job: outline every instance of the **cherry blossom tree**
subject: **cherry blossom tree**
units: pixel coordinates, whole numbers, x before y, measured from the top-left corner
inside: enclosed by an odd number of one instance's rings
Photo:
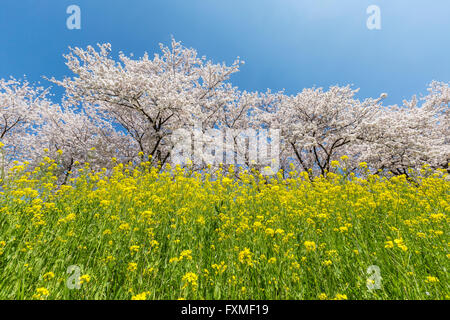
[[[367,142],[361,146],[361,161],[365,161],[378,171],[389,171],[397,175],[403,174],[408,175],[408,169],[418,168],[426,163],[434,168],[447,168],[450,160],[450,132],[449,109],[448,105],[450,98],[448,84],[433,82],[428,90],[429,94],[420,100],[415,96],[409,101],[404,101],[402,106],[391,106],[383,108],[371,124],[372,125],[365,138]]]
[[[438,167],[445,168],[450,173],[450,112],[450,90],[449,83],[433,81],[428,89],[429,93],[424,99],[424,108],[434,110],[434,115],[431,111],[433,127],[433,129],[436,133],[437,141],[436,147],[437,153],[435,165]]]
[[[0,141],[2,145],[1,152],[1,163],[2,175],[14,162],[21,163],[28,161],[30,168],[39,164],[44,156],[49,156],[58,159],[62,176],[66,177],[76,161],[80,163],[91,162],[94,168],[107,167],[113,157],[118,155],[126,161],[136,156],[127,146],[131,143],[128,137],[114,128],[111,123],[99,118],[89,117],[84,110],[74,108],[64,103],[60,105],[52,103],[48,98],[48,91],[41,87],[33,88],[27,81],[21,82],[14,79],[6,80],[0,79]]]
[[[242,62],[237,58],[231,65],[216,63],[199,56],[197,52],[172,39],[169,46],[160,45],[161,53],[151,58],[146,54],[137,59],[119,52],[118,59],[112,57],[110,44],[100,44],[97,48],[70,48],[70,53],[65,55],[67,67],[73,72],[73,76],[58,80],[53,77],[50,81],[64,88],[65,92],[61,103],[54,103],[48,97],[50,91],[13,79],[0,81],[0,117],[1,167],[3,171],[15,161],[28,161],[35,165],[46,155],[59,159],[61,183],[66,182],[69,173],[76,163],[89,163],[96,169],[113,166],[112,157],[123,163],[150,160],[156,165],[163,165],[178,152],[175,147],[179,138],[180,129],[185,129],[181,137],[191,148],[188,157],[201,160],[193,169],[203,170],[213,154],[218,164],[230,158],[243,168],[254,167],[254,156],[248,152],[258,150],[257,169],[269,164],[273,155],[261,154],[267,151],[265,147],[260,150],[258,139],[275,142],[276,138],[263,135],[258,130],[276,129],[280,134],[279,145],[271,149],[280,153],[281,167],[287,171],[292,163],[297,170],[309,172],[311,178],[315,175],[326,175],[334,166],[333,161],[341,161],[349,172],[357,171],[362,162],[371,173],[381,174],[389,172],[408,175],[410,168],[415,169],[425,164],[449,170],[450,154],[449,83],[433,81],[430,85],[427,95],[419,99],[415,96],[401,105],[383,106],[384,93],[379,97],[360,100],[355,97],[358,91],[348,86],[333,86],[326,90],[319,88],[307,88],[294,95],[287,95],[283,92],[272,93],[269,89],[266,93],[241,91],[229,82],[231,76],[238,71]]]
[[[31,151],[34,137],[39,134],[41,126],[43,125],[46,111],[51,103],[47,98],[48,92],[41,87],[34,88],[26,81],[21,82],[13,78],[8,80],[0,79],[0,141],[3,146],[2,151],[1,168],[3,170],[11,166],[13,161],[17,161],[21,162],[33,158]]]
[[[321,88],[313,88],[305,89],[296,95],[290,96],[278,92],[273,99],[274,103],[259,112],[261,123],[267,126],[280,128],[282,140],[281,155],[283,166],[286,170],[289,163],[294,163],[302,170],[325,175],[331,168],[331,162],[345,155],[350,157],[349,161],[353,160],[357,161],[358,153],[354,152],[353,148],[364,141],[366,126],[379,112],[381,101],[385,96],[375,99],[368,99],[360,101],[354,97],[357,90],[353,90],[348,86],[344,87],[334,86],[325,91]]]
[[[66,57],[68,66],[75,76],[61,81],[52,79],[53,82],[65,88],[67,100],[71,105],[81,105],[91,117],[108,120],[113,126],[122,128],[135,141],[131,148],[137,147],[136,154],[140,152],[146,157],[151,157],[153,161],[163,164],[169,159],[173,145],[170,138],[175,129],[192,126],[200,123],[202,128],[212,128],[218,125],[225,111],[241,94],[227,81],[231,75],[239,70],[240,61],[238,58],[230,67],[223,64],[215,64],[203,57],[199,58],[195,49],[189,49],[172,39],[170,47],[161,45],[162,55],[156,54],[152,60],[146,53],[141,59],[134,59],[120,53],[118,62],[111,58],[111,45],[101,44],[97,52],[92,46],[86,49],[74,48]],[[243,112],[242,117],[247,116]]]
[[[83,164],[89,163],[91,168],[98,170],[102,168],[110,168],[113,164],[111,160],[116,157],[122,162],[127,162],[136,157],[135,148],[129,148],[133,143],[129,136],[115,129],[110,122],[100,118],[93,118],[88,115],[84,109],[78,110],[63,103],[62,106],[58,105],[53,106],[47,110],[45,121],[41,128],[39,133],[34,138],[35,146],[33,154],[35,154],[37,159],[47,155],[58,159],[60,174],[63,178],[61,182],[65,183],[70,172],[74,167],[76,163]]]

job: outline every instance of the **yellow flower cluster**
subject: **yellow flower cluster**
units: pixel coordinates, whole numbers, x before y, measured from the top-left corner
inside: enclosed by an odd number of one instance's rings
[[[450,182],[447,172],[426,170],[412,180],[404,176],[350,175],[330,172],[326,177],[309,178],[308,173],[292,171],[285,176],[280,172],[272,176],[265,176],[256,171],[239,171],[235,168],[206,169],[200,173],[187,168],[159,168],[145,162],[124,165],[116,160],[113,170],[93,170],[87,165],[76,164],[63,186],[58,181],[59,166],[55,160],[45,158],[39,167],[31,168],[26,164],[16,165],[2,182],[0,196],[0,260],[2,267],[2,285],[0,289],[0,299],[92,298],[113,299],[239,299],[418,299],[444,299],[448,294]],[[81,290],[72,291],[65,288],[68,266],[81,266],[85,274],[80,277]],[[380,289],[367,290],[368,269],[372,265],[379,266],[382,282]]]

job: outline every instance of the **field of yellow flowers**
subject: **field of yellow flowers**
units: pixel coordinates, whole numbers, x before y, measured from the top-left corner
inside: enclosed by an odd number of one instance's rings
[[[0,299],[449,299],[449,239],[450,183],[447,173],[426,169],[412,183],[403,176],[383,178],[377,176],[345,174],[342,169],[311,181],[305,173],[290,172],[288,179],[281,176],[264,177],[255,171],[236,173],[233,168],[193,173],[189,169],[171,168],[161,171],[146,162],[130,165],[117,164],[111,172],[95,172],[87,165],[79,166],[65,185],[57,186],[55,172],[58,162],[45,157],[39,168],[28,170],[26,165],[17,165],[1,183],[0,204]]]

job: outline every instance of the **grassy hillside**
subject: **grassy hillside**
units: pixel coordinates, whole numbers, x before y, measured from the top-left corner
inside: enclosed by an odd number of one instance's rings
[[[242,173],[217,171],[200,174],[177,168],[161,172],[145,163],[129,167],[118,164],[108,176],[105,171],[93,172],[88,166],[80,167],[66,185],[58,187],[53,173],[57,168],[55,161],[46,158],[39,168],[32,171],[17,165],[3,182],[0,203],[0,299],[313,299],[449,299],[449,239],[450,183],[446,174],[425,169],[413,184],[403,176],[384,178],[330,173],[327,178],[316,178],[311,182],[306,173],[291,172],[290,178],[264,177],[256,172]]]

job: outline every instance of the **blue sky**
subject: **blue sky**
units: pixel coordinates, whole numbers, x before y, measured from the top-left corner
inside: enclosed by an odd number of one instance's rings
[[[32,82],[39,81],[46,86],[50,85],[42,76],[62,77],[70,74],[61,55],[68,52],[68,46],[84,46],[110,41],[115,55],[120,51],[140,56],[146,51],[152,54],[158,51],[160,42],[168,44],[172,35],[186,46],[196,48],[200,53],[217,62],[232,62],[237,55],[247,62],[232,80],[240,89],[265,91],[267,87],[275,91],[285,88],[287,93],[296,93],[306,87],[352,84],[360,89],[359,98],[378,97],[381,92],[389,92],[388,104],[398,103],[416,93],[425,93],[427,84],[433,80],[450,81],[450,1],[446,0],[191,0],[131,0],[125,1],[83,0],[1,0],[0,13],[0,78],[27,76]],[[81,30],[68,30],[66,26],[66,8],[73,3],[81,7]],[[382,30],[368,30],[366,8],[373,3],[381,8]]]

